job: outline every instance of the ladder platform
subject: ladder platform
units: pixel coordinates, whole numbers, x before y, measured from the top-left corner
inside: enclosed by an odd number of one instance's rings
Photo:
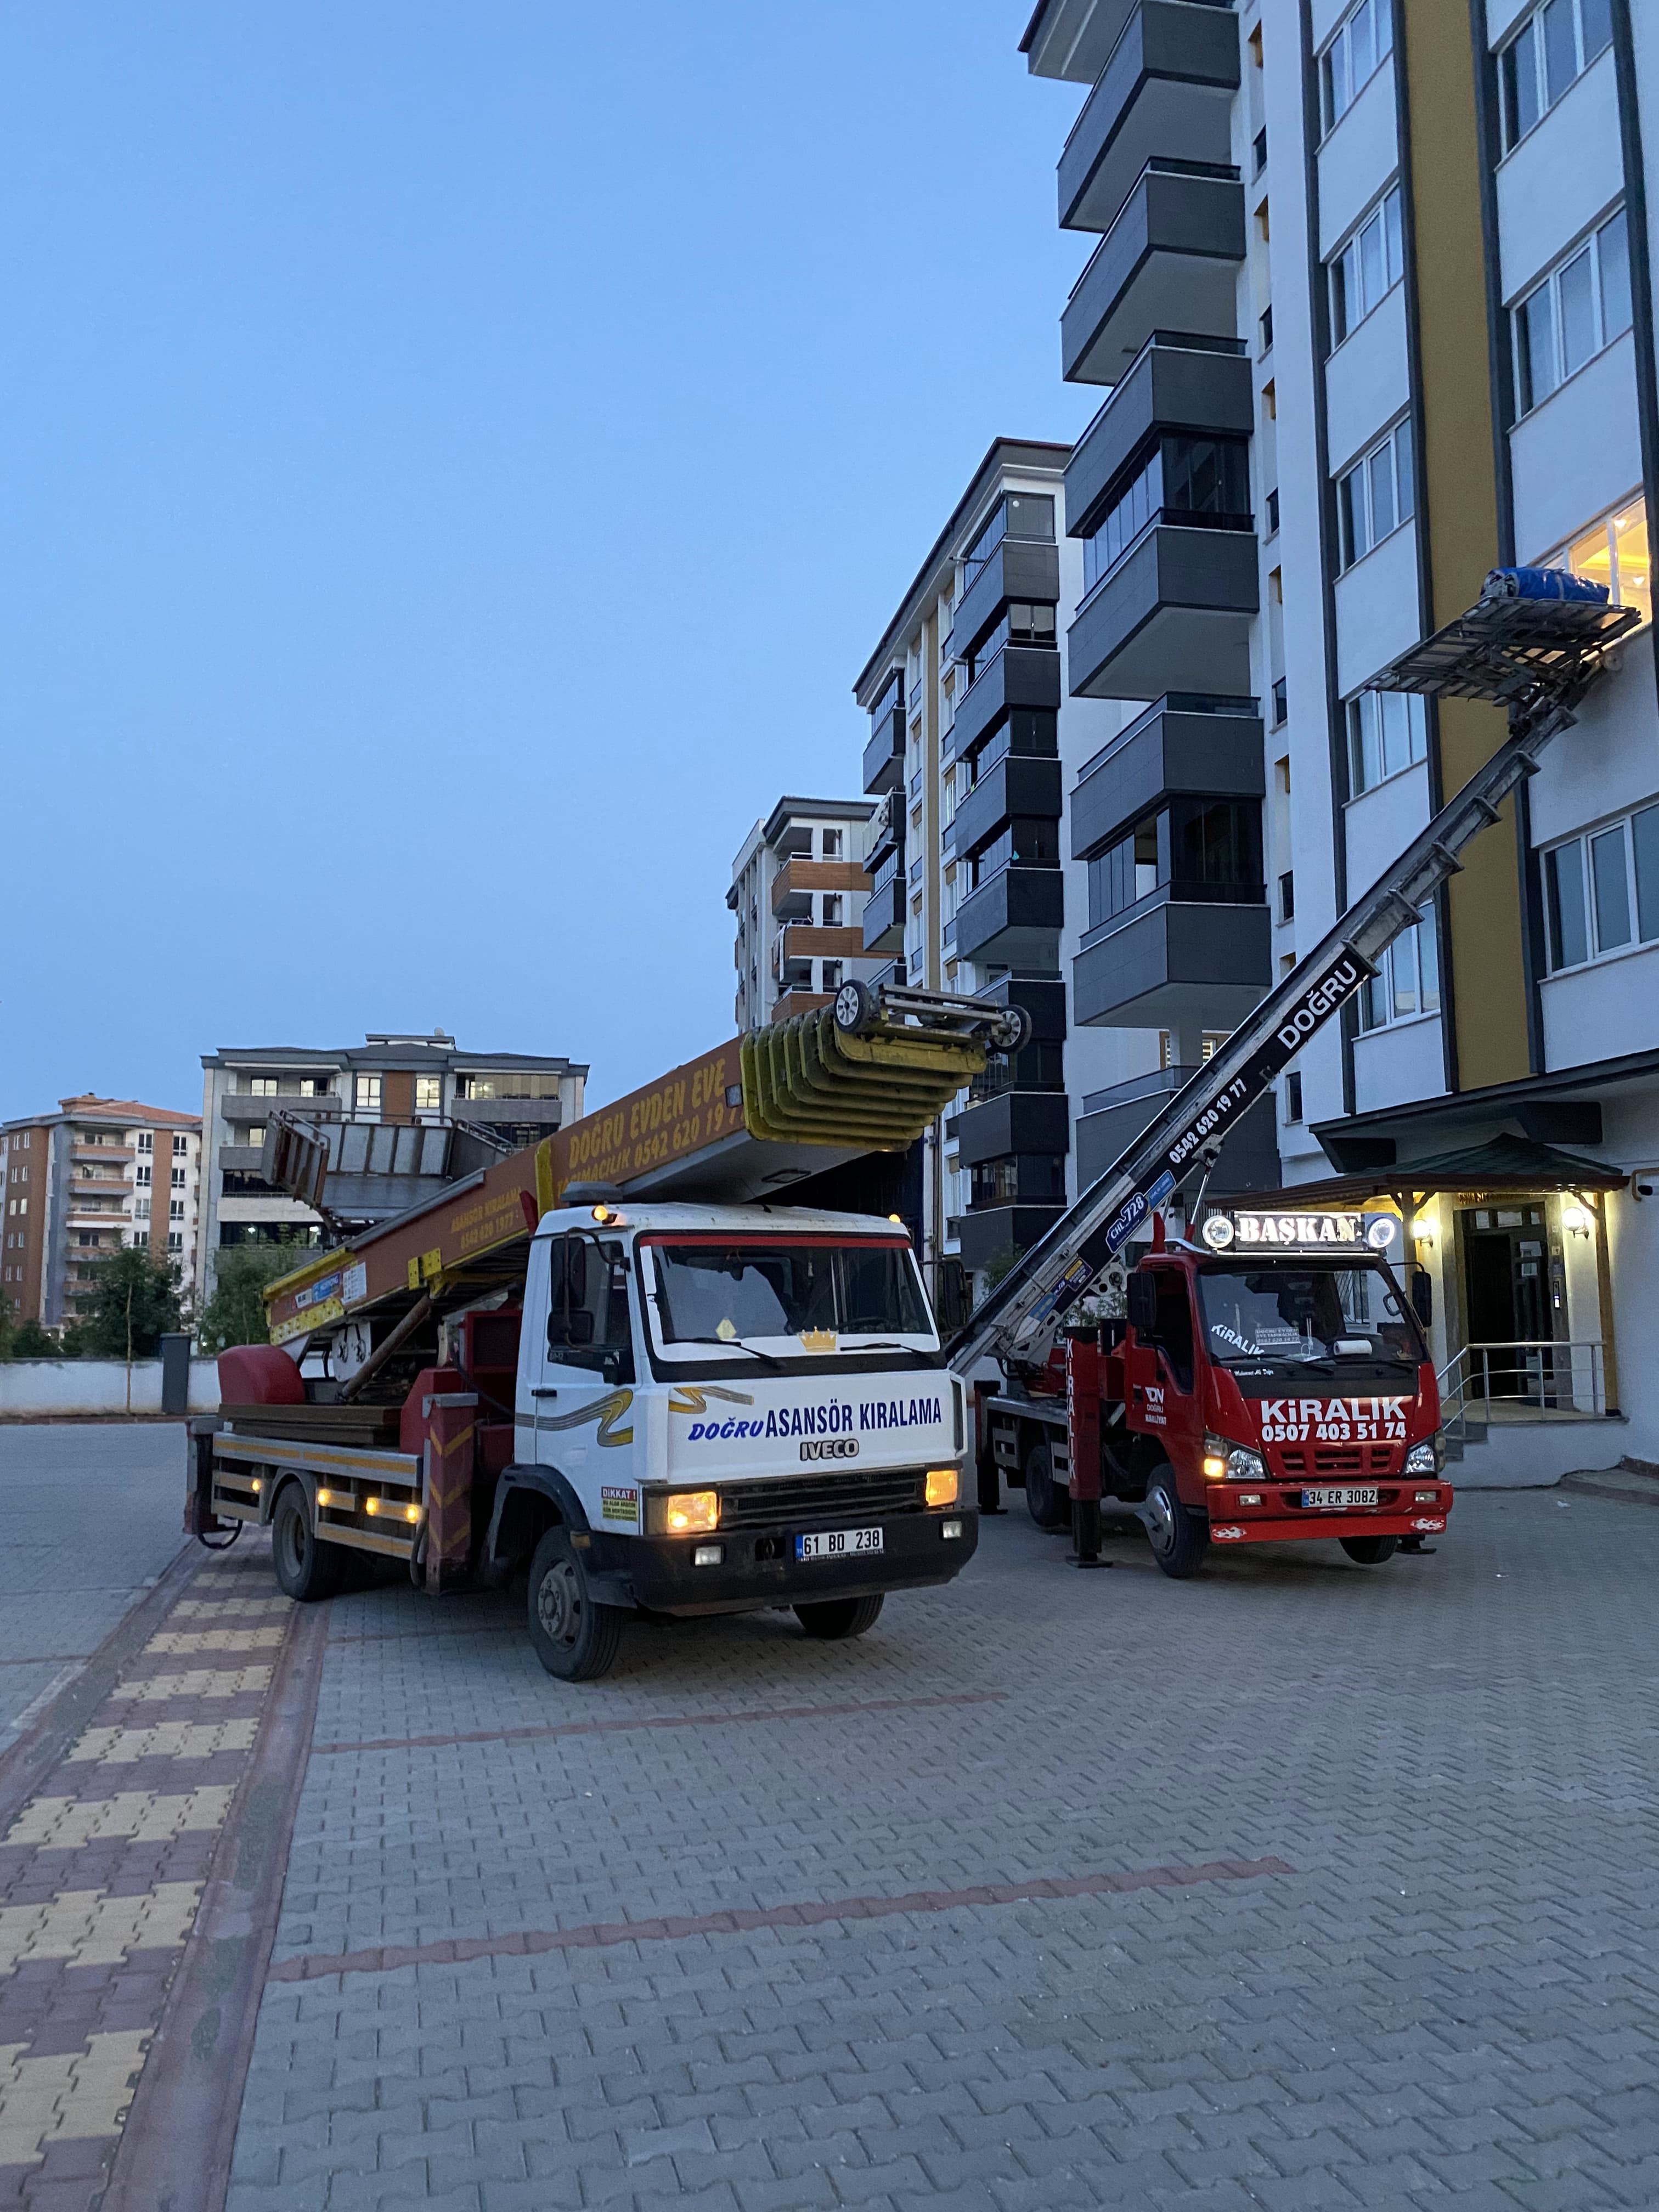
[[[1644,618],[1640,610],[1589,601],[1510,597],[1483,599],[1477,605],[1403,654],[1373,679],[1373,688],[1442,697],[1471,698],[1505,706],[1534,703],[1541,691],[1553,696],[1577,689],[1598,673],[1601,656]]]

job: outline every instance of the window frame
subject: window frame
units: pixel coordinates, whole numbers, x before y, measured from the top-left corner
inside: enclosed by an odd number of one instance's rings
[[[1432,897],[1419,908],[1419,920],[1386,946],[1377,961],[1377,975],[1363,985],[1358,999],[1358,1034],[1363,1036],[1441,1015],[1443,1009],[1439,917]],[[1413,988],[1415,1003],[1412,1012],[1398,1012],[1397,957],[1401,948],[1410,944],[1413,971]],[[1428,988],[1425,981],[1425,928],[1432,953],[1431,963],[1433,1004],[1428,1003]],[[1373,1015],[1379,986],[1386,1011],[1379,1017]]]
[[[1583,25],[1584,0],[1567,0],[1572,12],[1577,67],[1559,93],[1550,98],[1541,30],[1542,19],[1553,0],[1540,0],[1513,26],[1492,55],[1497,90],[1502,159],[1505,159],[1529,137],[1612,46],[1612,37],[1589,54]],[[1533,40],[1534,89],[1539,103],[1532,121],[1511,134],[1511,105],[1508,64],[1524,40]]]
[[[1509,311],[1516,425],[1526,421],[1591,366],[1633,327],[1634,319],[1630,285],[1630,243],[1627,204],[1622,202],[1603,214],[1520,294]],[[1586,258],[1590,264],[1595,338],[1589,351],[1571,368],[1566,366],[1566,326],[1562,299],[1562,278]],[[1629,319],[1609,328],[1602,242],[1616,225],[1624,225],[1625,302],[1632,309]],[[1547,295],[1553,380],[1542,392],[1537,390],[1528,311]]]
[[[1345,733],[1346,737],[1349,804],[1422,765],[1428,757],[1427,702],[1419,695],[1409,693],[1382,693],[1368,684],[1343,702]],[[1404,700],[1407,722],[1407,758],[1402,765],[1391,769],[1381,767],[1384,759],[1382,723],[1383,701],[1395,697]],[[1359,726],[1366,700],[1376,700],[1376,759],[1382,772],[1369,782],[1362,778],[1364,733]]]
[[[1659,852],[1656,853],[1655,877],[1646,891],[1653,933],[1644,935],[1644,885],[1638,866],[1637,823],[1654,817],[1654,835],[1659,838],[1659,798],[1608,819],[1599,820],[1540,848],[1537,856],[1545,935],[1545,980],[1582,972],[1659,945]],[[1602,945],[1595,854],[1596,845],[1613,833],[1619,834],[1624,869],[1623,890],[1628,934],[1618,942]],[[1578,920],[1586,949],[1583,957],[1571,960],[1559,958],[1561,934],[1558,857],[1569,851],[1577,854]]]
[[[1404,280],[1403,198],[1401,183],[1395,178],[1368,207],[1325,264],[1333,355],[1362,327]],[[1348,313],[1349,284],[1343,272],[1350,255],[1353,255],[1356,280],[1364,272],[1362,240],[1373,223],[1379,223],[1384,282],[1378,294],[1356,313]],[[1391,262],[1391,256],[1397,256],[1397,266]],[[1339,295],[1344,304],[1339,313]],[[1364,289],[1356,283],[1356,293]]]
[[[1394,52],[1392,0],[1354,0],[1316,57],[1321,124],[1320,143],[1325,143]],[[1369,15],[1371,29],[1370,60],[1363,77],[1356,78],[1352,71],[1351,33],[1360,14]],[[1343,48],[1348,94],[1340,108],[1334,107],[1333,58],[1339,46]],[[1386,33],[1387,45],[1378,45],[1379,31]]]
[[[1409,413],[1402,416],[1334,477],[1339,538],[1340,574],[1350,571],[1415,517],[1415,428]],[[1371,508],[1373,466],[1380,455],[1393,448],[1392,476],[1395,506],[1394,519],[1386,530],[1377,532]],[[1366,544],[1361,550],[1354,551],[1351,499],[1344,499],[1349,486],[1358,482],[1363,485],[1367,523]],[[1407,441],[1403,452],[1405,465],[1402,469],[1401,433]]]
[[[1642,605],[1642,600],[1623,597],[1617,524],[1620,517],[1633,517],[1638,509],[1650,536],[1650,559],[1645,595],[1650,610],[1654,594],[1651,558],[1651,526],[1646,512],[1645,492],[1638,486],[1625,501],[1586,524],[1562,545],[1558,546],[1536,564],[1544,568],[1561,568],[1570,574],[1580,574],[1571,567],[1571,554],[1600,529],[1605,535],[1608,556],[1608,579],[1614,606]],[[1632,635],[1650,626],[1653,619],[1650,611],[1647,619]]]

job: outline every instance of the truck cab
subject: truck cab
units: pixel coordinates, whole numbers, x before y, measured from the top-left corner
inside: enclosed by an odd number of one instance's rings
[[[899,1223],[805,1209],[599,1204],[547,1214],[532,1240],[525,1281],[511,1459],[495,1484],[482,1556],[489,1572],[528,1570],[531,1637],[550,1672],[580,1676],[626,1607],[680,1616],[793,1607],[809,1633],[842,1637],[870,1626],[886,1591],[948,1583],[975,1553],[978,1515],[960,1496],[966,1415],[962,1385],[948,1370],[906,1231]]]

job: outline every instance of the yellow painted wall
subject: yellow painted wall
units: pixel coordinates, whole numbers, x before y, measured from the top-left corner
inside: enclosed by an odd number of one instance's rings
[[[1416,246],[1427,534],[1437,629],[1473,604],[1499,551],[1474,61],[1469,10],[1462,0],[1404,0],[1406,69]],[[1529,1073],[1525,963],[1512,799],[1504,808],[1504,823],[1466,848],[1464,872],[1452,879],[1448,896],[1459,1088],[1468,1090],[1523,1078]],[[1439,712],[1444,796],[1452,797],[1506,738],[1503,713],[1477,702],[1446,702]]]

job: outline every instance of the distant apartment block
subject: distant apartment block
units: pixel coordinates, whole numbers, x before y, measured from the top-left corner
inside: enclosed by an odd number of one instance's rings
[[[872,823],[880,809],[869,799],[829,799],[782,797],[764,822],[757,822],[735,859],[726,904],[736,918],[736,1021],[740,1032],[827,1004],[864,957],[863,912],[870,882],[863,864]]]
[[[317,1211],[267,1182],[264,1173],[266,1132],[278,1113],[325,1133],[331,1156],[325,1204],[357,1221],[389,1218],[495,1152],[534,1143],[582,1114],[586,1066],[562,1056],[466,1050],[441,1030],[425,1036],[371,1033],[361,1047],[228,1047],[204,1057],[203,1129],[209,1153],[197,1279],[203,1296],[210,1292],[219,1250],[246,1243],[324,1241],[325,1222]]]
[[[196,1273],[202,1123],[193,1115],[87,1094],[62,1100],[56,1112],[17,1119],[0,1127],[0,1186],[5,1196],[0,1237],[0,1292],[15,1316],[55,1330],[75,1321],[94,1282],[99,1262],[125,1247],[138,1246],[176,1261],[186,1282]]]

